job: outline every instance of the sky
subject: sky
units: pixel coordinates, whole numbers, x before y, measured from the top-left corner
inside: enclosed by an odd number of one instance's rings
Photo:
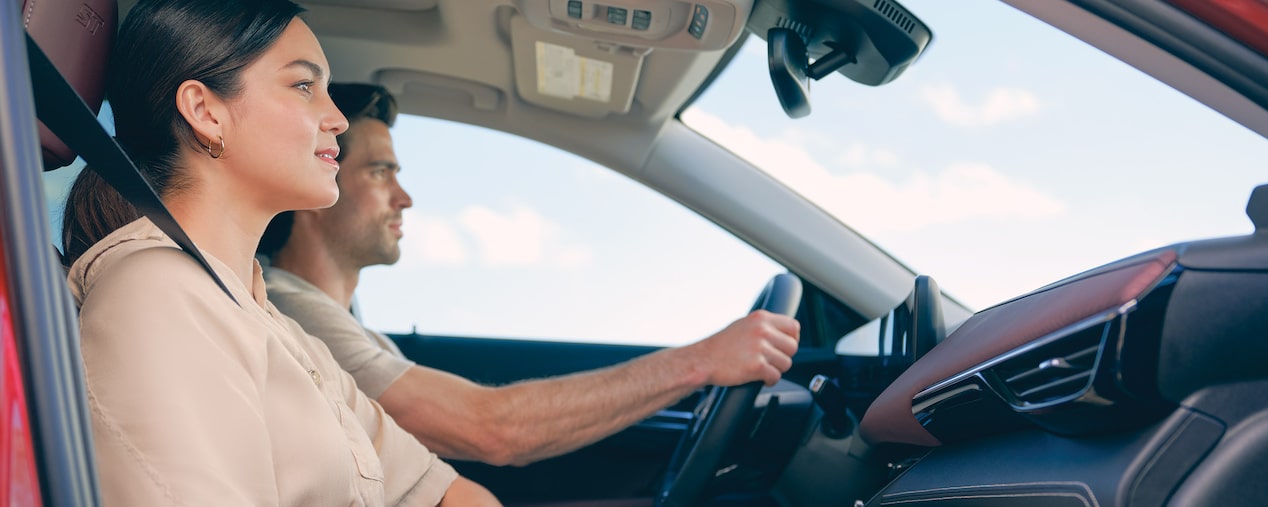
[[[772,93],[749,86],[764,79],[764,45],[750,43],[709,93],[684,115],[685,122],[760,166],[884,248],[919,273],[931,275],[945,291],[976,310],[1072,274],[1149,248],[1186,240],[1248,233],[1253,229],[1243,210],[1253,187],[1267,180],[1268,141],[1135,69],[1027,15],[998,2],[910,0],[903,3],[934,30],[934,40],[917,63],[890,84],[872,88],[840,78],[811,83],[812,115],[795,121],[783,118]]]
[[[775,176],[919,273],[931,275],[949,295],[977,310],[1075,273],[1155,246],[1201,238],[1243,234],[1252,230],[1243,208],[1253,186],[1264,182],[1268,143],[1260,136],[1119,61],[1002,3],[984,0],[907,0],[902,4],[933,28],[934,40],[917,63],[888,85],[868,88],[837,74],[811,84],[813,113],[805,119],[788,119],[779,107],[767,74],[764,44],[754,39],[684,117],[684,122]],[[686,343],[710,334],[746,312],[764,281],[783,268],[697,215],[603,167],[556,149],[495,131],[404,115],[393,129],[403,184],[415,200],[404,221],[403,259],[396,266],[365,269],[357,298],[367,325],[383,331],[669,345]],[[46,193],[55,225],[70,170],[48,174]]]

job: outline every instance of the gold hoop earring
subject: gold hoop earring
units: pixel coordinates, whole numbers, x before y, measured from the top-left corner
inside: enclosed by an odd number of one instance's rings
[[[220,147],[218,152],[212,152],[213,145],[209,142],[205,147],[210,157],[214,159],[218,159],[222,156],[225,151],[225,144],[222,136],[218,135],[219,143]]]

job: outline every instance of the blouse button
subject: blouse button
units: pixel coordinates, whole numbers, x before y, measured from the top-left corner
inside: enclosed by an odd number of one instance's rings
[[[321,375],[317,370],[313,369],[308,371],[309,375],[313,380],[316,385],[321,386]]]

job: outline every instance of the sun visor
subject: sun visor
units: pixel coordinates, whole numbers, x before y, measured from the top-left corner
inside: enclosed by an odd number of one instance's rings
[[[587,117],[600,118],[612,113],[623,114],[629,111],[645,55],[652,50],[641,47],[629,47],[536,28],[522,16],[513,16],[510,21],[517,94],[526,102],[542,107]]]

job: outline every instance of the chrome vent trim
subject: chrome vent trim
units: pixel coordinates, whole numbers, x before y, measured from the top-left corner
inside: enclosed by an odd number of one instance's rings
[[[1048,334],[1024,346],[986,361],[947,379],[936,383],[918,392],[914,398],[921,398],[971,377],[979,376],[984,372],[998,365],[1061,340],[1071,335],[1093,327],[1098,328],[1129,312],[1135,308],[1136,302],[1132,300],[1118,308],[1094,315],[1084,320]]]
[[[1002,362],[992,368],[991,372],[998,378],[1010,404],[1018,408],[1030,408],[1079,397],[1089,390],[1105,339],[1113,326],[1112,321],[1084,329],[1030,350]]]

